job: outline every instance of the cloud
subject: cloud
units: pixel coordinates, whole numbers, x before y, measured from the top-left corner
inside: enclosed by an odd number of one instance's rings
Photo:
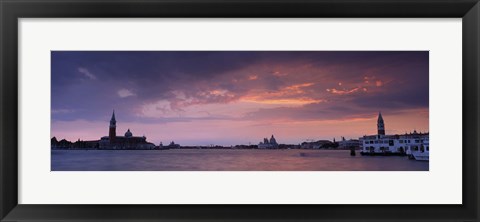
[[[326,89],[326,91],[331,93],[334,94],[341,95],[345,95],[349,94],[354,93],[360,90],[360,87],[355,87],[357,88],[349,89],[336,89],[334,88],[330,89]],[[366,91],[365,89],[364,91]]]
[[[126,89],[121,89],[117,91],[117,93],[120,98],[124,98],[136,95],[130,90]]]
[[[75,110],[71,109],[52,109],[51,112],[53,114],[65,114],[75,112]]]
[[[54,52],[52,56],[52,109],[60,110],[66,107],[82,111],[53,115],[54,119],[63,120],[86,119],[91,120],[109,120],[113,107],[127,121],[146,121],[153,117],[157,122],[169,117],[179,123],[184,119],[227,118],[234,117],[236,121],[246,115],[247,119],[273,121],[279,117],[283,119],[311,120],[344,118],[387,110],[428,107],[428,53],[419,52],[238,52],[157,52]],[[79,81],[71,76],[80,74],[82,78],[95,81]]]
[[[85,75],[85,77],[86,77],[92,80],[96,80],[98,78],[87,69],[82,67],[79,67],[78,69],[78,73],[79,72]]]
[[[324,100],[318,100],[307,98],[287,99],[261,99],[257,97],[247,97],[241,100],[243,101],[256,103],[263,104],[274,104],[283,105],[286,107],[291,105],[295,106],[321,102]]]

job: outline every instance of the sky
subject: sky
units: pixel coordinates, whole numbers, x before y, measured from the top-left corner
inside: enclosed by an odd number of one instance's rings
[[[323,139],[338,140],[342,137],[357,139],[362,136],[375,134],[378,112],[382,113],[387,134],[399,134],[415,130],[425,132],[429,130],[429,51],[51,51],[51,135],[58,139],[77,140],[96,140],[108,134],[109,122],[114,109],[117,122],[117,135],[123,135],[129,128],[134,136],[146,136],[148,141],[156,144],[174,141],[182,145],[220,145],[257,144],[265,138],[273,135],[280,144],[298,144],[302,142]]]

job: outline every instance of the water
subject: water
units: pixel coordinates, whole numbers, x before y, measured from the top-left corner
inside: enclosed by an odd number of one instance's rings
[[[194,149],[190,150],[51,150],[52,166],[52,171],[429,171],[429,162],[409,160],[405,157],[391,156],[363,156],[359,155],[352,157],[349,150],[207,150]]]

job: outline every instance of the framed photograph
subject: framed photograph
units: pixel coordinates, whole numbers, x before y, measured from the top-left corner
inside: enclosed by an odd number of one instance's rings
[[[429,51],[51,51],[51,171],[429,171],[429,166],[429,77]],[[268,138],[258,136],[272,131]]]
[[[83,0],[39,1],[1,1],[1,81],[0,143],[1,191],[0,214],[2,221],[46,221],[146,220],[171,221],[185,220],[250,221],[361,221],[370,220],[393,221],[478,221],[479,184],[478,96],[479,90],[479,1],[321,1],[160,1],[95,1]]]

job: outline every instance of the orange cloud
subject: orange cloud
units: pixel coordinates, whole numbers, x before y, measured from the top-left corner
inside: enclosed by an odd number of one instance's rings
[[[323,102],[323,100],[320,100],[308,98],[288,99],[267,99],[259,97],[252,96],[250,97],[244,97],[241,101],[268,104],[275,104],[294,105],[303,105]]]
[[[272,92],[256,91],[252,92],[248,95],[244,96],[241,100],[243,101],[267,104],[282,104],[301,105],[321,102],[323,101],[319,99],[311,98],[305,94],[304,88],[314,85],[314,83],[300,83],[302,84],[297,84],[285,87],[280,90]]]
[[[300,89],[303,88],[308,87],[314,85],[314,83],[304,83],[302,84],[298,84],[286,87],[284,91],[288,91],[298,93],[303,93],[304,91]]]
[[[360,87],[358,87],[348,90],[347,89],[339,90],[334,88],[330,89],[326,89],[326,91],[331,93],[334,94],[341,95],[345,95],[357,92],[358,90],[359,92]],[[364,91],[366,91],[365,89],[364,87]]]
[[[276,76],[280,77],[281,76],[285,76],[289,74],[283,72],[277,71],[276,71],[272,73],[274,74],[272,75]]]

